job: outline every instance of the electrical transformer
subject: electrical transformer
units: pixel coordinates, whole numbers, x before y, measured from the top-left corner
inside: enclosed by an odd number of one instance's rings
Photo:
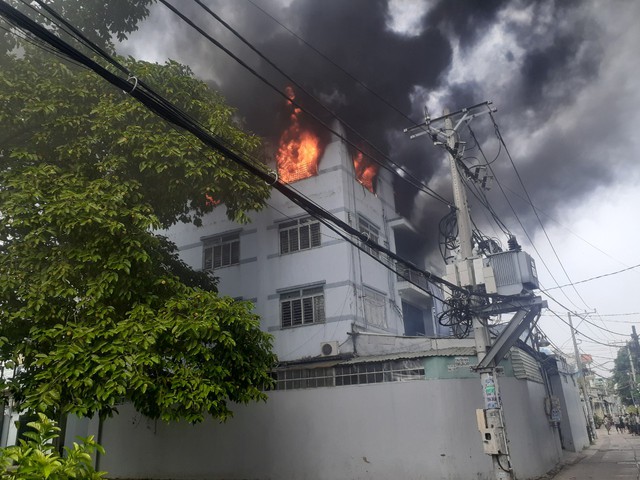
[[[487,256],[488,264],[492,269],[495,282],[496,292],[491,292],[487,289],[488,293],[494,293],[507,296],[520,294],[525,290],[533,290],[539,288],[538,278],[534,260],[531,256],[522,251],[507,251]]]

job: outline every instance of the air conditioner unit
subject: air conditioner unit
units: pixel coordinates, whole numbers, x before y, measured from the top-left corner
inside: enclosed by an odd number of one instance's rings
[[[335,356],[339,354],[339,345],[338,341],[331,341],[327,342],[321,342],[320,344],[321,356]]]

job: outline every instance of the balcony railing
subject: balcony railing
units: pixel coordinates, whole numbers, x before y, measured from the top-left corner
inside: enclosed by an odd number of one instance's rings
[[[424,289],[428,289],[428,284],[424,275],[420,272],[410,269],[405,266],[397,264],[396,266],[397,278],[398,281],[408,281]]]

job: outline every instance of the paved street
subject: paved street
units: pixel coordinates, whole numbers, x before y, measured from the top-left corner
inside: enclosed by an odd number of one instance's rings
[[[640,436],[634,436],[627,433],[616,433],[613,428],[609,436],[604,428],[597,430],[598,438],[596,444],[573,457],[577,462],[563,468],[552,480],[585,480],[592,479],[597,480],[620,479],[627,479],[640,480]]]

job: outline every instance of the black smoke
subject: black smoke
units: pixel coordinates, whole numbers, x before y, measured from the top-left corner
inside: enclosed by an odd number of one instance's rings
[[[590,138],[580,140],[581,130],[546,132],[547,139],[528,152],[518,148],[518,141],[532,140],[529,135],[574,106],[587,87],[600,76],[605,53],[600,26],[589,13],[591,2],[539,0],[465,2],[441,0],[432,2],[415,36],[390,31],[388,0],[294,0],[287,2],[254,0],[259,8],[246,0],[216,0],[206,4],[311,94],[296,88],[296,100],[323,122],[331,124],[331,115],[311,98],[319,98],[348,125],[347,134],[355,144],[362,144],[360,135],[411,173],[439,191],[444,197],[451,198],[443,152],[430,144],[426,136],[412,141],[401,130],[423,120],[423,107],[431,92],[440,92],[438,105],[456,109],[490,99],[500,108],[496,117],[530,195],[540,209],[553,214],[560,206],[579,200],[599,186],[614,181],[617,174],[600,161]],[[158,3],[144,31],[162,30],[162,44],[173,46],[168,54],[192,66],[198,73],[211,72],[209,78],[235,108],[247,128],[275,142],[289,120],[285,99],[188,27]],[[193,2],[174,2],[177,7],[244,59],[281,92],[291,83],[259,58]],[[437,241],[436,226],[447,207],[407,186],[401,178],[396,179],[398,212],[414,221],[433,247]],[[513,68],[491,72],[492,65],[474,64],[474,51],[499,25],[514,41],[495,54]],[[497,213],[518,230],[512,209],[532,232],[539,227],[529,204],[515,195],[508,203],[495,185],[489,195]],[[471,124],[489,160],[500,151],[493,126],[487,117]],[[503,147],[498,161],[493,164],[495,176],[503,185],[524,195]],[[449,77],[456,51],[471,64],[463,76],[453,81]],[[460,137],[467,142],[470,165],[484,160],[465,129]],[[264,9],[331,60],[322,57],[258,9]],[[473,69],[488,69],[495,83],[478,80]],[[396,108],[391,109],[367,90],[372,90]],[[593,120],[584,121],[590,132],[597,128]],[[324,128],[308,119],[319,132]],[[475,212],[483,209],[473,200]],[[366,89],[349,75],[366,84]],[[347,76],[333,62],[349,72]],[[479,216],[478,223],[489,223]]]

